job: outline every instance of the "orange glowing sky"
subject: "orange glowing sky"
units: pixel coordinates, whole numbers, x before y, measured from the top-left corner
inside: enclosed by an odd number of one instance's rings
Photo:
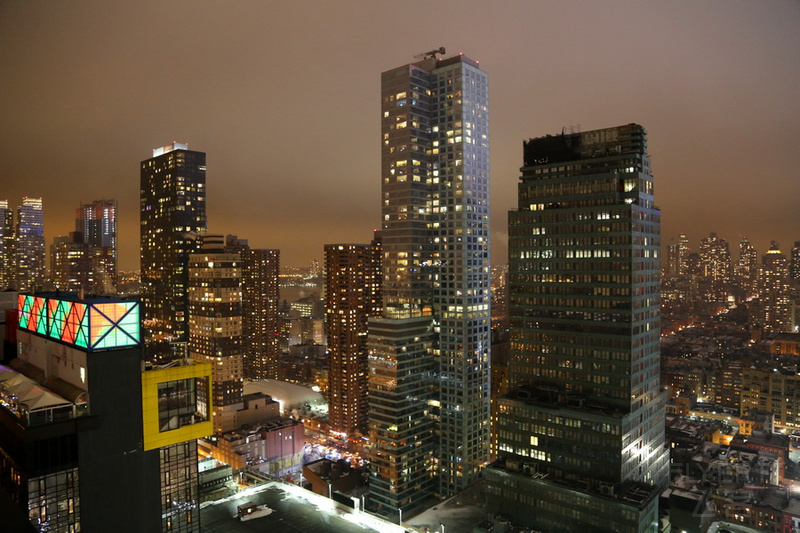
[[[490,79],[492,234],[493,262],[506,262],[506,212],[515,206],[523,139],[562,132],[562,127],[589,130],[637,121],[648,130],[664,244],[683,230],[694,244],[713,230],[734,245],[746,235],[762,254],[774,238],[785,252],[800,238],[800,3],[789,1],[626,1],[402,1],[160,1],[114,2],[110,1],[0,2],[0,197],[17,206],[23,195],[44,197],[47,242],[74,229],[74,212],[80,203],[102,198],[118,199],[120,264],[123,269],[138,269],[138,165],[154,148],[177,140],[207,154],[208,218],[211,233],[235,233],[257,247],[281,249],[283,265],[306,265],[311,258],[321,258],[324,243],[368,241],[379,222],[380,72],[414,60],[414,55],[441,46],[479,60]]]

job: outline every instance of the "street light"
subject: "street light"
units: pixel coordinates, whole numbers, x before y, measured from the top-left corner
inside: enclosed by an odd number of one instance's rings
[[[441,533],[445,533],[445,525],[442,523],[440,524],[441,528]]]
[[[402,508],[398,508],[399,516],[399,520],[398,524],[402,527]]]

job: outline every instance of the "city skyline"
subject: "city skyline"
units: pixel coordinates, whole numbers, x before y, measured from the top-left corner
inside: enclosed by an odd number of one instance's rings
[[[0,197],[15,206],[23,196],[44,197],[46,242],[72,228],[75,205],[90,198],[116,198],[119,203],[119,269],[138,269],[138,165],[154,148],[177,140],[208,154],[209,232],[244,235],[254,247],[280,249],[285,265],[303,265],[322,256],[325,242],[366,242],[380,223],[377,178],[381,174],[376,139],[380,126],[379,75],[386,65],[414,62],[414,55],[444,45],[448,56],[462,52],[484,63],[492,81],[492,262],[506,262],[507,211],[514,206],[522,143],[532,131],[589,130],[610,123],[636,122],[647,125],[663,220],[664,247],[684,231],[696,251],[700,239],[715,231],[733,245],[746,235],[762,255],[775,239],[786,254],[797,239],[800,216],[792,204],[800,189],[791,141],[800,131],[800,102],[793,96],[800,77],[796,70],[800,8],[792,3],[755,4],[722,2],[691,4],[572,3],[567,4],[511,3],[490,14],[477,2],[436,4],[437,11],[450,12],[446,25],[433,16],[409,28],[390,25],[390,11],[371,4],[286,5],[245,3],[233,8],[198,1],[189,10],[180,5],[138,3],[134,5],[6,4],[0,7],[0,64],[11,82],[1,87]]]

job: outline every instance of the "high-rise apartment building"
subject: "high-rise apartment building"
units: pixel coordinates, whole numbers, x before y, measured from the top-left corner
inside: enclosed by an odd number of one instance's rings
[[[80,232],[72,232],[67,236],[59,236],[55,238],[51,246],[51,267],[50,278],[57,291],[66,292],[78,292],[82,291],[86,294],[93,293],[95,285],[94,280],[94,273],[92,257],[92,250],[89,244],[85,242]]]
[[[790,268],[790,278],[796,283],[800,283],[800,241],[795,241],[791,251]]]
[[[201,250],[189,256],[189,353],[191,358],[212,363],[212,403],[214,411],[214,430],[217,435],[236,429],[235,412],[241,408],[243,389],[241,271],[239,254],[224,252],[225,238],[220,235],[204,235]]]
[[[759,272],[759,301],[756,316],[757,324],[767,329],[775,331],[789,331],[791,304],[791,287],[789,281],[789,264],[785,255],[780,250],[778,243],[772,241],[769,250],[763,255],[761,268]]]
[[[742,292],[742,296],[747,299],[757,294],[758,290],[758,255],[756,249],[745,236],[739,244],[739,258],[735,268],[736,280]]]
[[[14,285],[14,234],[13,211],[9,206],[7,199],[0,201],[0,290],[3,290]]]
[[[206,231],[206,192],[205,188],[206,168],[206,153],[190,151],[185,144],[173,143],[153,150],[153,157],[141,163],[140,199],[141,277],[141,297],[143,306],[146,349],[147,360],[163,361],[171,359],[174,352],[183,354],[188,337],[188,256],[198,248],[199,237]]]
[[[243,372],[244,378],[254,380],[268,378],[277,380],[279,373],[280,341],[280,320],[278,308],[280,301],[280,250],[250,248],[246,240],[229,234],[226,238],[225,252],[239,252],[242,275],[242,328]]]
[[[510,394],[500,399],[497,424],[499,460],[484,472],[490,508],[528,527],[555,533],[580,531],[637,533],[658,530],[657,495],[667,484],[669,455],[664,442],[664,399],[659,384],[660,350],[660,211],[654,206],[653,187],[645,130],[636,123],[592,131],[541,137],[524,142],[524,164],[518,188],[518,209],[509,213]]]
[[[111,293],[117,282],[117,229],[116,224],[117,202],[113,200],[97,200],[87,204],[82,203],[76,212],[76,231],[82,234],[84,242],[90,245],[91,249],[93,276],[96,285],[94,289],[94,293]]]
[[[384,72],[381,78],[382,177],[383,317],[369,320],[370,372],[370,433],[373,445],[371,499],[382,507],[407,510],[434,492],[449,496],[474,482],[489,458],[490,350],[488,94],[488,79],[476,62],[462,55],[438,60],[442,49],[427,53],[422,60]],[[434,439],[434,423],[438,425],[438,439]]]
[[[327,346],[329,354],[329,422],[332,430],[349,434],[366,433],[368,418],[367,383],[368,363],[367,339],[368,318],[380,315],[380,291],[381,277],[380,244],[374,243],[369,245],[355,244],[330,244],[325,246],[325,301],[327,336]]]
[[[44,231],[44,220],[42,198],[34,198],[24,197],[21,205],[17,207],[17,217],[15,231],[15,277],[16,289],[22,291],[31,291],[42,286],[45,276],[45,263],[46,259]]]
[[[730,254],[728,242],[723,238],[712,232],[709,237],[701,239],[699,248],[701,273],[707,285],[706,290],[706,298],[712,301],[721,302],[727,301],[733,279],[733,265]]]

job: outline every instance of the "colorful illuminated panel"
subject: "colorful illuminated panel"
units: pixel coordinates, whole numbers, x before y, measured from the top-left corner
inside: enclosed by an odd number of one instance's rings
[[[138,344],[139,334],[139,302],[131,301],[111,303],[99,303],[91,305],[90,314],[90,337],[92,350],[98,350]]]
[[[82,302],[28,295],[20,295],[18,299],[19,327],[89,351],[105,350],[140,345],[139,301],[97,302]]]

